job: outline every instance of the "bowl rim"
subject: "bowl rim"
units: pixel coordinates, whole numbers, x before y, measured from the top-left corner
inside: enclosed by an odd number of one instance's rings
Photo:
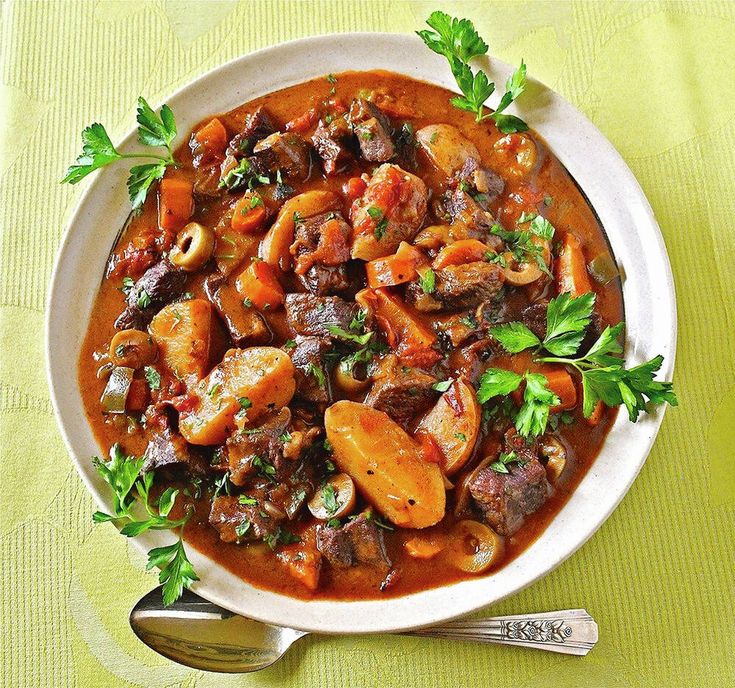
[[[312,632],[350,634],[408,630],[465,615],[516,594],[559,566],[594,534],[624,497],[648,457],[666,410],[663,406],[633,426],[619,414],[595,462],[552,522],[520,556],[493,574],[384,600],[304,600],[261,589],[245,582],[190,546],[186,550],[202,579],[191,587],[199,595],[234,612],[266,622]],[[616,257],[624,269],[623,295],[627,321],[626,361],[644,361],[651,345],[666,358],[659,375],[671,380],[675,361],[677,330],[676,303],[672,272],[664,242],[649,202],[625,161],[590,120],[554,91],[529,76],[528,93],[509,110],[522,115],[533,129],[539,132],[582,189],[601,220]],[[325,34],[284,42],[237,57],[182,85],[166,101],[177,114],[177,145],[198,121],[264,94],[326,74],[355,70],[385,69],[457,91],[444,59],[428,51],[418,38],[409,34],[357,32]],[[73,295],[67,287],[76,269],[91,264],[85,254],[92,251],[98,259],[121,225],[111,221],[106,240],[93,235],[94,217],[113,208],[115,218],[129,214],[124,185],[125,173],[113,167],[100,170],[78,200],[66,224],[50,280],[45,321],[46,368],[54,414],[66,446],[85,485],[101,508],[109,509],[110,501],[88,458],[100,449],[91,437],[83,407],[74,403],[79,397],[77,378],[78,345],[70,355],[54,342],[65,333],[70,317],[81,321],[82,338],[100,279],[86,276],[81,295]],[[514,68],[494,57],[477,61],[497,84],[504,84]],[[173,542],[172,534],[158,531],[132,539],[141,551]],[[251,73],[255,81],[266,62],[275,85],[248,90],[237,79]],[[613,439],[631,450],[611,475],[607,467],[614,452]],[[226,96],[219,92],[213,105],[207,92],[211,84],[220,92],[230,76],[236,81]],[[134,127],[122,139],[117,149],[125,151],[136,139]],[[503,91],[499,88],[487,103],[495,107]],[[562,545],[556,552],[550,542],[554,532]],[[564,524],[577,527],[574,535],[561,529]],[[70,362],[75,375],[65,374]],[[605,454],[605,466],[597,465]],[[595,494],[593,487],[606,489]]]

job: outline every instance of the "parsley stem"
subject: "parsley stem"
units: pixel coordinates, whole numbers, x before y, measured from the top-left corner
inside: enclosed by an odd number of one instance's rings
[[[166,162],[168,164],[176,164],[169,149],[169,156],[165,157],[151,154],[133,153],[135,154],[120,154],[120,158],[125,159],[135,159],[142,158],[153,159]]]
[[[557,363],[569,365],[575,368],[582,374],[586,368],[588,370],[598,366],[585,361],[583,358],[576,359],[572,359],[560,357],[542,357],[540,358],[535,358],[534,361],[541,363]]]

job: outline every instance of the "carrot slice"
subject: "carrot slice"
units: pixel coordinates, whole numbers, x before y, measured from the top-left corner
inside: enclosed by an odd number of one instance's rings
[[[217,118],[213,118],[211,121],[198,130],[194,137],[197,142],[201,144],[208,154],[215,156],[222,155],[228,142],[227,132],[221,121]]]
[[[284,292],[276,276],[274,269],[267,263],[255,258],[238,276],[236,282],[236,288],[240,294],[259,310],[274,309],[280,306],[284,300]]]
[[[246,193],[236,204],[234,208],[231,220],[231,227],[236,231],[244,233],[255,233],[259,231],[266,218],[266,210],[261,197],[257,194]]]
[[[432,267],[435,269],[441,269],[451,265],[460,265],[484,260],[485,255],[490,251],[489,247],[485,244],[475,239],[463,239],[447,245],[441,249],[433,262]]]
[[[343,192],[347,200],[350,204],[364,193],[367,186],[366,182],[360,177],[352,177],[343,185]]]
[[[577,391],[573,380],[569,372],[562,366],[552,368],[549,366],[542,372],[547,380],[547,386],[560,400],[560,404],[550,409],[553,412],[570,409],[575,407],[577,403]]]
[[[189,219],[193,212],[193,195],[192,184],[184,179],[172,178],[164,178],[160,183],[158,196],[159,208],[159,224],[161,228],[169,230],[179,230]]]
[[[587,270],[585,258],[581,242],[574,234],[567,232],[562,240],[562,251],[557,259],[555,268],[557,285],[557,289],[559,293],[569,292],[572,296],[577,297],[593,290]]]

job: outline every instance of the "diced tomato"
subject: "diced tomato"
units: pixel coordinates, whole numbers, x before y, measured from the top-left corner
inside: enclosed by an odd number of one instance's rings
[[[149,389],[147,383],[144,379],[133,379],[129,389],[125,404],[126,411],[137,413],[142,412],[148,404],[149,396]]]
[[[295,274],[303,275],[316,263],[329,266],[339,265],[350,259],[350,249],[347,238],[344,233],[342,221],[335,218],[323,223],[320,228],[320,233],[317,248],[313,251],[309,251],[298,257],[294,270]]]
[[[287,131],[291,131],[303,134],[311,128],[318,121],[320,114],[316,108],[312,108],[301,115],[293,119],[286,123],[285,128]]]
[[[236,287],[238,291],[244,298],[249,300],[252,305],[259,310],[274,309],[280,306],[284,300],[284,292],[279,282],[272,266],[259,259],[253,259],[247,267],[241,272],[236,281]]]
[[[366,182],[360,177],[353,177],[348,179],[343,186],[343,193],[350,204],[354,202],[358,198],[363,195],[367,186]]]

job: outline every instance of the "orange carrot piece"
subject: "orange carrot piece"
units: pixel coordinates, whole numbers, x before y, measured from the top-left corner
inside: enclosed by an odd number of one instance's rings
[[[158,196],[159,208],[159,224],[161,228],[168,230],[178,230],[184,226],[193,213],[193,193],[192,184],[184,179],[172,178],[164,178],[160,183]]]
[[[236,231],[244,233],[255,233],[259,231],[266,218],[266,210],[262,199],[258,194],[252,193],[247,193],[236,203],[231,220],[231,227]]]
[[[277,555],[278,559],[285,565],[288,572],[292,577],[301,583],[308,589],[314,591],[318,587],[321,568],[321,553],[309,542],[302,542],[281,547]]]
[[[237,290],[244,298],[249,299],[250,303],[259,310],[274,309],[280,306],[284,300],[284,292],[276,276],[274,269],[270,265],[259,259],[254,259],[240,274],[237,278],[236,283]]]
[[[433,262],[432,267],[435,269],[441,269],[451,265],[460,265],[484,260],[485,255],[490,251],[489,247],[485,244],[475,239],[463,239],[447,245],[441,249]]]
[[[209,122],[198,130],[194,137],[196,141],[202,145],[210,155],[222,155],[228,142],[227,130],[218,118],[214,118]]]
[[[413,280],[417,275],[417,268],[427,263],[427,258],[420,250],[406,242],[401,242],[395,254],[368,262],[365,267],[368,280],[368,286],[374,288],[397,285]]]
[[[551,412],[557,412],[563,410],[567,410],[575,407],[577,403],[577,392],[575,384],[569,372],[563,366],[553,367],[549,366],[541,373],[547,378],[547,386],[560,400],[560,404],[551,408]]]
[[[558,293],[569,292],[572,296],[577,297],[593,290],[587,270],[586,262],[581,242],[574,234],[567,232],[562,240],[562,251],[557,259],[555,269]]]

